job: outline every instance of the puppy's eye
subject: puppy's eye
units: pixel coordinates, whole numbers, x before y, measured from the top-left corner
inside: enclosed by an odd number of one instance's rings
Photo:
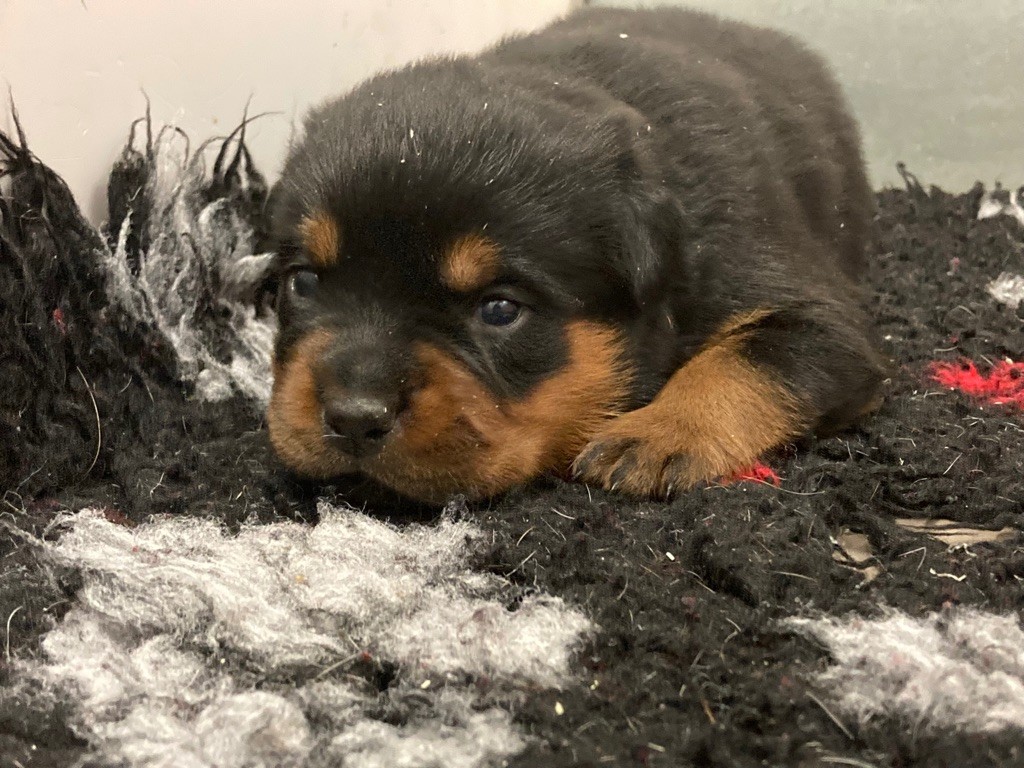
[[[512,300],[501,298],[492,297],[486,299],[480,304],[479,311],[480,318],[485,324],[495,326],[508,326],[520,317],[522,310],[521,306]]]
[[[289,279],[288,285],[291,293],[300,298],[307,299],[312,297],[316,291],[319,283],[319,277],[315,272],[309,269],[301,269],[292,273]]]

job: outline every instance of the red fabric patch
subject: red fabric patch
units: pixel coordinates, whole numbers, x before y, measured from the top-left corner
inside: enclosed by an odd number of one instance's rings
[[[773,485],[777,487],[780,486],[781,480],[780,476],[771,468],[759,462],[753,465],[740,470],[735,473],[731,476],[723,480],[724,484],[748,481],[764,483]]]
[[[52,311],[52,319],[55,325],[62,336],[67,335],[67,327],[63,311],[59,306]]]
[[[972,361],[964,360],[956,363],[941,362],[930,365],[929,373],[932,379],[943,386],[960,391],[987,404],[994,405],[1011,405],[1024,410],[1024,363],[998,362],[987,375],[982,373]]]

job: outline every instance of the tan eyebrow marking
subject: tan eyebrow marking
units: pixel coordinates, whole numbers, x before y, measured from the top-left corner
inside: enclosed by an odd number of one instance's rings
[[[475,234],[460,238],[445,253],[441,263],[440,272],[442,281],[453,290],[463,292],[473,291],[483,287],[496,278],[500,264],[499,256],[500,250],[496,243],[481,235]]]
[[[311,256],[315,266],[322,267],[330,266],[337,261],[340,242],[340,232],[337,222],[324,211],[319,211],[303,218],[298,228],[304,247]]]

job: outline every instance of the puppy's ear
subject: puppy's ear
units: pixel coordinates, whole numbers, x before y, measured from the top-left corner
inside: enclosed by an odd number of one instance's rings
[[[683,217],[677,202],[669,192],[662,187],[643,182],[629,183],[619,210],[620,256],[620,268],[638,306],[642,309],[660,301],[663,292],[672,281],[673,275],[680,265],[685,242]]]
[[[642,308],[656,301],[671,277],[668,272],[678,267],[685,242],[683,213],[676,200],[663,183],[666,169],[659,166],[650,125],[640,113],[629,107],[621,106],[610,111],[607,117],[607,125],[613,134],[616,147],[616,175],[619,180],[619,201],[617,207],[620,253],[619,268],[638,305]]]

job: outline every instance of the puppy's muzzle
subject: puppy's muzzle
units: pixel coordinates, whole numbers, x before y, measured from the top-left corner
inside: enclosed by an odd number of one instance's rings
[[[324,440],[336,450],[354,459],[368,459],[377,455],[400,426],[399,419],[407,401],[407,358],[397,340],[399,336],[394,327],[375,317],[376,322],[355,323],[340,329],[333,343],[324,353],[316,369],[317,389],[322,411]]]

